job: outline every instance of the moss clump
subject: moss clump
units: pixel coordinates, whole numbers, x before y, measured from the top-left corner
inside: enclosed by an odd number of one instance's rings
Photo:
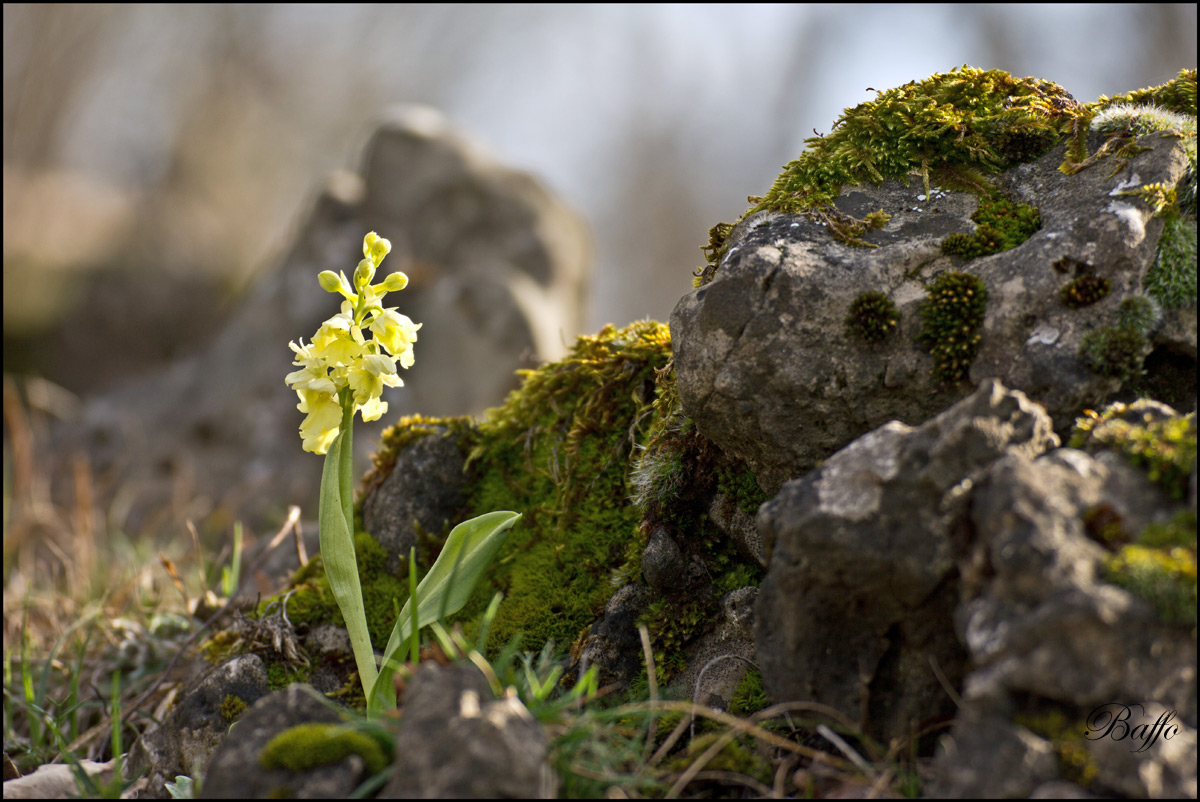
[[[1159,412],[1161,408],[1138,400],[1132,404],[1114,403],[1100,413],[1088,410],[1079,418],[1068,442],[1070,447],[1094,453],[1101,449],[1110,449],[1122,454],[1135,466],[1145,470],[1149,478],[1161,486],[1174,499],[1183,499],[1197,458],[1197,431],[1195,413],[1166,415]]]
[[[1105,559],[1105,577],[1107,581],[1122,587],[1149,602],[1163,621],[1174,624],[1196,626],[1197,607],[1196,516],[1189,508],[1179,512],[1167,523],[1148,526],[1134,543],[1127,544]]]
[[[384,649],[391,634],[395,618],[394,599],[402,606],[408,595],[407,581],[387,572],[387,552],[369,533],[359,531],[355,536],[356,559],[362,590],[369,633],[375,649]],[[293,575],[287,603],[287,615],[293,624],[331,623],[344,627],[344,622],[324,571],[321,556],[317,554],[308,564]],[[260,615],[265,613],[267,604],[278,603],[278,599],[265,601],[260,604]],[[405,554],[403,570],[407,577],[407,556]]]
[[[470,457],[469,516],[500,508],[524,512],[521,526],[512,531],[497,562],[481,582],[481,589],[458,616],[468,633],[496,591],[506,595],[490,630],[487,648],[496,650],[514,636],[522,635],[524,648],[538,648],[548,640],[567,645],[594,621],[615,589],[608,580],[628,560],[629,542],[637,539],[639,514],[630,502],[629,464],[636,447],[644,443],[652,422],[658,375],[670,359],[669,329],[663,324],[646,321],[621,329],[606,327],[594,337],[581,337],[565,359],[525,373],[524,384],[479,423]]]
[[[735,690],[730,702],[729,712],[738,716],[749,716],[764,709],[768,706],[768,700],[762,682],[761,672],[755,668],[749,668]]]
[[[1151,349],[1148,334],[1160,318],[1160,309],[1152,299],[1146,296],[1132,296],[1123,300],[1117,309],[1117,325],[1101,327],[1088,332],[1081,338],[1078,354],[1090,370],[1102,375],[1115,377],[1125,384],[1142,376],[1144,361]]]
[[[752,471],[743,463],[721,465],[716,471],[718,491],[728,497],[734,499],[742,511],[752,517],[756,516],[759,508],[769,497],[761,490]]]
[[[1007,198],[999,190],[988,188],[980,192],[979,205],[971,219],[977,223],[976,231],[971,234],[956,234],[946,237],[942,244],[943,252],[970,260],[1011,249],[1021,244],[1041,227],[1040,216],[1036,208],[1028,204],[1018,203]]]
[[[983,323],[987,297],[986,287],[978,277],[967,273],[950,272],[940,275],[927,289],[927,299],[922,304],[920,312],[923,324],[918,340],[934,357],[934,374],[940,381],[955,382],[964,379],[978,351],[980,340],[979,330]]]
[[[1116,103],[1103,109],[1091,121],[1092,131],[1108,134],[1116,134],[1121,133],[1134,136],[1141,136],[1161,131],[1182,130],[1189,125],[1194,125],[1194,119],[1183,114],[1150,104],[1138,104]]]
[[[268,660],[264,663],[269,689],[273,691],[283,689],[295,683],[305,681],[309,675],[305,668],[298,666],[290,666],[276,660]]]
[[[301,772],[338,762],[352,754],[358,754],[365,763],[368,773],[377,774],[389,765],[390,759],[383,746],[371,736],[342,725],[326,723],[308,723],[289,728],[272,739],[264,748],[259,757],[260,766],[267,770],[283,768],[296,772]]]
[[[1014,718],[1015,723],[1048,740],[1056,753],[1063,778],[1086,788],[1098,776],[1099,770],[1098,764],[1087,748],[1085,734],[1088,730],[1085,721],[1070,717],[1061,709],[1054,707],[1044,712],[1019,714]]]
[[[1161,319],[1161,309],[1153,299],[1145,295],[1133,295],[1122,300],[1117,309],[1117,327],[1145,332],[1149,332],[1155,328]]]
[[[895,328],[899,320],[899,315],[894,303],[882,292],[866,292],[856,297],[850,306],[845,322],[849,334],[858,336],[868,343],[877,344],[883,341]]]
[[[1099,374],[1116,378],[1125,383],[1141,376],[1143,363],[1150,349],[1149,342],[1143,332],[1125,327],[1102,327],[1090,331],[1081,339],[1079,353],[1088,368]]]
[[[1087,274],[1074,279],[1064,286],[1060,292],[1060,301],[1069,308],[1076,309],[1091,305],[1108,296],[1111,291],[1111,282],[1108,278],[1091,274]]]
[[[1159,86],[1143,89],[1112,97],[1101,96],[1093,105],[1100,108],[1124,105],[1128,106],[1151,105],[1173,112],[1197,117],[1197,73],[1195,69],[1183,69],[1173,80]]]
[[[909,175],[921,175],[928,196],[930,182],[950,187],[981,184],[979,173],[992,173],[1038,158],[1066,134],[1076,130],[1084,108],[1057,84],[1033,78],[1016,78],[1000,70],[982,70],[966,66],[879,93],[876,99],[845,111],[828,135],[806,139],[807,150],[786,166],[765,197],[750,199],[755,205],[739,218],[765,210],[807,215],[828,225],[836,236],[839,232],[838,222],[846,217],[831,206],[844,186],[882,183],[886,178],[908,182]],[[705,250],[710,266],[719,262],[733,226],[723,223],[713,227]]]
[[[1164,308],[1181,308],[1195,305],[1197,301],[1197,231],[1195,218],[1180,214],[1173,214],[1166,217],[1156,253],[1155,263],[1148,272],[1145,281],[1146,292],[1156,298]]]
[[[235,720],[248,708],[248,704],[242,699],[232,694],[227,694],[224,698],[220,707],[219,711],[223,718],[230,722]]]
[[[770,761],[755,748],[755,739],[747,735],[741,735],[730,741],[705,764],[704,771],[723,772],[751,777],[769,788],[774,777],[774,770]],[[684,750],[664,762],[664,767],[674,773],[682,773],[722,737],[722,733],[713,731],[700,734],[690,741]]]

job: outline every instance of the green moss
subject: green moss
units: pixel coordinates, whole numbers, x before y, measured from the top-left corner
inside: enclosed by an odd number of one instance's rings
[[[760,505],[769,498],[760,488],[752,471],[743,462],[719,466],[716,471],[718,490],[728,497],[734,499],[742,511],[752,517],[756,516]]]
[[[1068,441],[1070,447],[1094,453],[1101,449],[1110,449],[1122,454],[1135,466],[1145,471],[1150,479],[1162,486],[1172,498],[1183,499],[1197,458],[1197,431],[1195,413],[1163,417],[1154,413],[1143,401],[1130,404],[1114,403],[1100,413],[1089,410],[1079,419]]]
[[[1161,309],[1153,299],[1144,295],[1135,295],[1123,299],[1117,308],[1117,324],[1118,328],[1147,332],[1151,331],[1161,319]]]
[[[1112,97],[1101,96],[1093,105],[1103,109],[1117,105],[1153,105],[1176,113],[1188,115],[1194,118],[1197,114],[1197,89],[1195,69],[1183,69],[1175,78],[1165,84],[1154,87],[1143,89]]]
[[[308,673],[304,668],[297,666],[290,666],[276,660],[266,660],[264,664],[268,682],[268,687],[272,690],[281,690],[297,682],[302,682],[307,679]]]
[[[1011,249],[1021,244],[1041,227],[1040,216],[1036,208],[1028,204],[1014,202],[993,187],[979,191],[979,205],[971,219],[977,223],[976,231],[971,234],[956,234],[946,237],[942,244],[943,252],[967,259],[973,259]]]
[[[762,682],[761,672],[757,669],[752,668],[747,670],[731,698],[729,712],[735,715],[746,717],[766,708],[769,704]]]
[[[859,295],[851,304],[845,322],[848,334],[860,336],[866,343],[877,344],[883,341],[895,328],[899,320],[899,315],[894,303],[882,292],[867,292]]]
[[[1060,292],[1060,301],[1069,308],[1076,309],[1091,305],[1105,298],[1111,291],[1111,282],[1108,278],[1091,274],[1087,274],[1074,279],[1064,286]]]
[[[765,210],[805,215],[828,224],[833,235],[851,241],[862,235],[846,227],[866,229],[867,221],[855,221],[831,206],[845,185],[878,184],[889,178],[907,182],[911,175],[920,175],[928,196],[931,180],[942,186],[982,188],[981,173],[995,173],[1013,165],[1037,159],[1070,132],[1077,130],[1084,108],[1057,84],[1033,78],[1015,78],[1003,70],[982,70],[966,66],[879,93],[876,99],[845,111],[828,135],[806,139],[807,150],[786,166],[765,197],[750,199],[756,204],[741,217]],[[713,227],[705,250],[710,266],[718,264],[733,226],[723,223]],[[1002,230],[996,244],[1000,245],[1007,236]]]
[[[286,769],[296,772],[301,772],[338,762],[352,754],[357,754],[363,759],[369,774],[375,774],[383,770],[391,761],[383,746],[373,738],[366,734],[342,725],[325,723],[309,723],[295,726],[274,737],[264,748],[259,757],[260,766],[266,770]]]
[[[1104,559],[1104,579],[1150,602],[1162,620],[1169,623],[1196,626],[1196,559],[1197,521],[1195,513],[1189,508],[1180,509],[1169,521],[1149,525],[1139,534],[1132,536],[1127,530],[1122,516],[1112,505],[1105,503],[1087,509],[1083,516],[1084,529],[1092,539],[1102,544],[1109,552]]]
[[[1195,513],[1189,507],[1179,511],[1167,522],[1148,525],[1132,542],[1121,545],[1115,552],[1105,558],[1105,580],[1126,589],[1149,602],[1163,621],[1174,624],[1195,626],[1197,611],[1197,580],[1196,571],[1197,521]]]
[[[408,596],[407,582],[386,570],[387,552],[369,533],[359,531],[355,536],[356,555],[369,633],[376,649],[383,650],[389,638],[395,621],[395,600],[402,606]],[[323,568],[322,558],[318,555],[293,576],[289,591],[287,613],[293,624],[314,624],[328,622],[344,627],[344,620],[334,598]],[[270,599],[260,603],[259,614],[265,613],[266,606],[278,599]],[[402,560],[406,571],[407,555]]]
[[[978,277],[967,273],[948,272],[938,276],[927,289],[927,298],[921,307],[922,329],[917,339],[934,357],[934,375],[941,381],[954,382],[963,380],[967,375],[970,365],[978,351],[987,297],[986,287]]]
[[[510,534],[500,557],[460,616],[468,633],[496,591],[506,594],[489,634],[488,649],[496,649],[518,634],[527,648],[538,648],[548,640],[568,645],[598,616],[614,589],[609,580],[627,559],[629,541],[638,537],[639,514],[630,502],[629,466],[637,446],[644,443],[651,423],[657,376],[670,359],[669,332],[664,324],[646,321],[621,329],[607,327],[594,337],[581,337],[565,359],[525,373],[524,385],[480,421],[470,458],[469,515],[500,509],[523,511],[522,525]]]
[[[219,710],[222,717],[231,722],[235,720],[248,708],[248,704],[240,698],[231,694],[227,694],[224,698]]]
[[[1049,741],[1057,756],[1063,778],[1086,788],[1098,776],[1099,766],[1086,747],[1086,721],[1068,716],[1061,708],[1053,707],[1042,712],[1018,714],[1014,719],[1015,723],[1026,728],[1035,734]]]
[[[1089,369],[1099,374],[1116,378],[1125,383],[1142,376],[1144,360],[1150,349],[1149,342],[1141,331],[1122,327],[1102,327],[1088,332],[1080,341],[1079,354]]]
[[[1158,243],[1154,264],[1148,272],[1145,281],[1146,292],[1154,297],[1166,308],[1177,308],[1193,306],[1197,303],[1197,231],[1195,218],[1177,214],[1166,216],[1163,232]]]
[[[769,787],[774,777],[774,771],[770,761],[755,749],[755,740],[751,736],[743,735],[735,738],[727,744],[705,764],[704,771],[725,772],[752,777]],[[724,734],[715,731],[699,734],[690,741],[684,750],[664,762],[664,767],[674,773],[683,773]]]

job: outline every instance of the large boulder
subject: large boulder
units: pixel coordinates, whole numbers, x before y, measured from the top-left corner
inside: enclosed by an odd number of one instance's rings
[[[251,523],[297,502],[314,514],[321,465],[300,452],[296,398],[282,379],[292,369],[288,341],[311,337],[322,321],[337,312],[337,298],[320,289],[315,276],[326,269],[351,271],[361,257],[362,236],[373,229],[394,243],[384,270],[407,272],[411,282],[404,292],[388,298],[422,327],[414,366],[404,374],[406,387],[389,395],[389,413],[473,414],[499,402],[516,383],[515,371],[532,360],[554,358],[565,351],[560,333],[574,334],[580,327],[587,276],[586,234],[581,222],[533,178],[495,163],[454,130],[438,112],[422,107],[401,107],[380,124],[367,145],[360,174],[337,174],[318,198],[279,265],[264,275],[247,293],[207,350],[84,402],[80,415],[55,431],[50,451],[66,460],[82,451],[103,478],[101,493],[124,486],[127,530],[154,529],[184,515],[196,519],[220,510],[222,526],[236,516]],[[380,423],[357,425],[355,443],[360,455],[368,455],[384,424]],[[183,497],[191,500],[186,511],[171,502]]]
[[[1153,133],[1137,140],[1143,150],[1113,174],[1106,162],[1069,176],[1060,171],[1066,146],[1058,146],[1036,161],[999,174],[997,188],[1014,199],[1037,207],[1042,228],[1013,249],[969,260],[942,251],[948,236],[976,231],[977,194],[939,190],[927,199],[920,181],[845,187],[834,206],[856,218],[881,209],[892,217],[884,227],[861,236],[871,247],[853,246],[834,239],[827,228],[805,217],[765,211],[749,216],[733,229],[712,280],[681,298],[670,319],[679,393],[685,409],[703,434],[727,452],[750,461],[763,488],[769,492],[809,470],[852,439],[893,419],[915,425],[938,413],[985,377],[994,377],[1043,404],[1061,428],[1083,407],[1120,388],[1135,372],[1089,364],[1079,351],[1089,332],[1117,325],[1122,300],[1142,293],[1164,223],[1152,205],[1127,193],[1157,183],[1176,188],[1189,170],[1183,141],[1173,133]],[[977,352],[960,380],[937,364],[930,351],[940,343],[924,341],[922,308],[939,277],[958,271],[978,278],[987,297]],[[1156,344],[1195,368],[1195,307],[1175,311],[1129,359],[1142,360]],[[894,304],[897,323],[883,341],[873,345],[845,321],[856,298],[880,292]],[[1064,304],[1061,294],[1067,285],[1080,278],[1110,290],[1090,305]]]
[[[954,633],[953,612],[959,600],[955,555],[966,517],[971,489],[994,461],[1012,452],[1035,455],[1058,443],[1045,412],[1020,394],[988,379],[970,396],[916,429],[894,421],[852,442],[807,476],[790,482],[759,510],[758,523],[770,556],[755,613],[755,641],[765,689],[776,700],[811,700],[837,708],[879,739],[906,736],[918,721],[948,710],[949,700],[938,678],[955,682],[962,676],[966,656]]]

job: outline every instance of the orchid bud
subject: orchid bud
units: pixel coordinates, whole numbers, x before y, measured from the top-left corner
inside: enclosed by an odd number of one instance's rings
[[[367,258],[360,261],[354,273],[354,285],[356,289],[360,289],[369,284],[376,271],[376,264],[371,259]]]
[[[370,232],[364,238],[364,256],[369,259],[377,266],[390,251],[391,247],[390,241],[379,236],[374,232]]]
[[[318,280],[321,288],[330,293],[340,292],[342,288],[338,274],[326,269],[318,275]]]
[[[393,272],[386,277],[380,286],[384,292],[391,292],[403,290],[408,285],[408,277],[402,272]]]

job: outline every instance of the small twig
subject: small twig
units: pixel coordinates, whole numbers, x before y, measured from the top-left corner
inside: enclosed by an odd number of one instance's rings
[[[698,704],[698,697],[700,692],[701,682],[704,675],[710,667],[719,662],[726,659],[733,659],[742,661],[751,667],[757,669],[757,665],[753,662],[739,655],[729,653],[716,656],[708,661],[701,669],[698,673],[695,681],[692,701]],[[694,725],[694,716],[691,721],[693,727],[690,733],[691,738],[695,738]]]
[[[676,798],[682,791],[696,776],[708,762],[718,754],[740,734],[737,729],[731,728],[713,743],[680,775],[676,781],[666,793],[664,798]]]
[[[643,751],[643,762],[648,761],[653,743],[657,716],[654,710],[658,702],[658,690],[655,664],[647,626],[640,624],[638,630],[645,659],[650,703],[652,711],[648,722],[646,740]]]
[[[964,701],[948,680],[941,668],[935,656],[931,654],[929,660],[932,669],[939,682],[948,695],[958,708],[964,707]]]
[[[874,773],[870,764],[840,736],[825,724],[819,724],[816,729],[818,733],[831,743],[857,767],[864,775],[870,776]]]

